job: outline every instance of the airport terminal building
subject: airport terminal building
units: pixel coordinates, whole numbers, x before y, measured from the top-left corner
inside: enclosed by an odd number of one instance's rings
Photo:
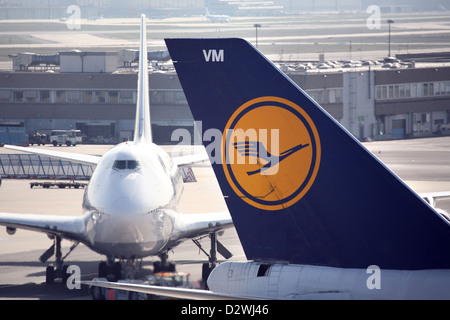
[[[437,67],[403,68],[363,68],[342,72],[334,72],[307,74],[299,75],[295,73],[287,73],[290,77],[356,137],[362,141],[368,139],[380,140],[431,136],[437,134],[447,134],[447,126],[450,122],[450,67],[441,65]]]
[[[83,140],[95,143],[115,143],[133,138],[133,134],[137,95],[137,73],[114,74],[110,73],[48,73],[34,72],[28,73],[14,72],[0,74],[0,126],[25,126],[28,134],[37,132],[44,133],[56,129],[80,129],[85,136]],[[150,77],[151,114],[154,139],[160,142],[169,142],[172,128],[184,127],[192,129],[193,123],[192,115],[175,73],[152,73]]]
[[[0,72],[0,127],[24,127],[27,134],[46,133],[54,129],[80,129],[84,136],[84,142],[101,143],[115,143],[133,138],[135,107],[137,96],[137,74],[130,64],[124,69],[116,53],[82,52],[60,52],[58,67],[28,66],[14,64],[15,71]],[[439,65],[415,67],[411,63],[408,67],[358,66],[324,69],[313,67],[299,69],[297,64],[291,67],[281,66],[282,70],[356,137],[362,141],[369,139],[378,140],[428,136],[445,133],[450,123],[450,67]],[[162,68],[155,68],[149,76],[151,115],[153,135],[156,143],[165,144],[177,144],[182,139],[173,131],[179,128],[187,129],[191,134],[191,142],[202,141],[194,133],[195,122],[175,72],[169,63],[165,63]]]

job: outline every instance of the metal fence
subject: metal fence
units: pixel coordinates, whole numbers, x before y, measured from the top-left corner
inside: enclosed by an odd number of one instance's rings
[[[2,178],[29,179],[58,179],[89,180],[93,173],[95,166],[81,164],[63,160],[54,159],[38,155],[26,154],[0,154],[0,174]]]

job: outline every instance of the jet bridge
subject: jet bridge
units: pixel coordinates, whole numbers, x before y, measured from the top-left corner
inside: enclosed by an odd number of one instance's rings
[[[30,154],[0,154],[0,174],[2,178],[25,179],[58,179],[81,180],[89,180],[92,175],[95,166],[81,164],[69,161],[60,160],[38,155]]]
[[[68,180],[89,180],[93,173],[95,166],[91,165],[82,164],[70,161],[60,160],[34,154],[0,154],[0,175],[2,178],[21,179],[45,179]],[[191,166],[180,166],[182,176],[185,183],[192,182],[196,182],[196,178]]]

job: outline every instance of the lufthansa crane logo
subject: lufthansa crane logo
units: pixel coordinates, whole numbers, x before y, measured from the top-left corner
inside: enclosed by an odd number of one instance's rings
[[[244,104],[236,110],[229,120],[225,128],[222,143],[222,164],[226,178],[236,194],[249,204],[260,209],[275,211],[284,209],[299,201],[308,191],[313,184],[319,169],[321,150],[319,137],[316,127],[309,116],[302,108],[288,100],[277,97],[260,97],[252,100]]]

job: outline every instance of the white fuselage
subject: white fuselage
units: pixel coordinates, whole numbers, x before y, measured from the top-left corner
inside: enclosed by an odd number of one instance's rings
[[[172,234],[178,206],[183,186],[183,181],[177,166],[172,161],[168,154],[155,144],[126,142],[118,145],[107,152],[100,160],[84,194],[83,207],[85,212],[87,235],[87,245],[95,251],[113,258],[138,258],[157,254],[166,248]]]
[[[286,264],[275,264],[269,265],[256,262],[225,262],[214,269],[208,279],[208,286],[213,292],[235,296],[268,299],[450,299],[450,270],[406,270],[362,269],[340,268],[308,265]]]

